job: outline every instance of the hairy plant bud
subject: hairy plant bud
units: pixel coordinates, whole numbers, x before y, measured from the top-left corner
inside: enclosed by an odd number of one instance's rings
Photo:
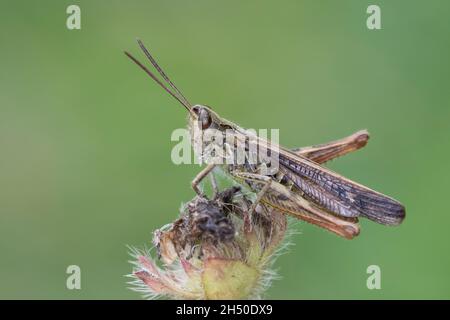
[[[276,274],[271,267],[282,245],[287,229],[287,220],[285,215],[260,203],[254,212],[250,212],[252,201],[242,193],[239,187],[232,187],[216,194],[212,200],[197,196],[182,208],[179,218],[172,223],[154,232],[153,244],[160,263],[156,262],[154,257],[148,252],[133,249],[135,267],[132,274],[134,289],[143,293],[148,298],[165,297],[175,299],[243,299],[260,298],[262,293],[267,289]]]

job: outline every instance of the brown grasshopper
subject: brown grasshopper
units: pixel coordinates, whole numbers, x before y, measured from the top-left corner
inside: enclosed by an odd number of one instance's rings
[[[204,151],[219,140],[205,142],[199,138],[204,130],[214,130],[223,136],[232,134],[233,140],[226,146],[232,150],[243,149],[247,151],[254,145],[277,158],[279,165],[276,172],[261,174],[262,168],[267,168],[267,161],[257,159],[256,163],[249,163],[247,156],[242,163],[207,162],[207,166],[193,179],[192,186],[198,195],[204,195],[199,188],[200,182],[213,171],[214,167],[219,167],[241,184],[249,186],[257,195],[251,211],[261,202],[280,211],[321,227],[348,239],[351,239],[359,234],[358,217],[365,217],[383,225],[399,225],[405,217],[405,208],[401,203],[389,197],[350,180],[320,165],[325,162],[365,146],[369,137],[367,131],[360,131],[343,139],[321,145],[292,150],[282,147],[264,139],[250,135],[248,131],[221,117],[209,107],[202,105],[192,105],[164,72],[140,40],[138,40],[139,46],[166,83],[164,83],[128,52],[124,53],[141,68],[166,91],[185,107],[189,114],[189,126],[194,150],[201,150],[198,157],[207,158]]]

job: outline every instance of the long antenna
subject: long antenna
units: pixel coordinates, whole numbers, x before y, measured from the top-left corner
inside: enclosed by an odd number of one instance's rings
[[[183,101],[175,94],[169,89],[146,67],[133,56],[129,53],[126,51],[123,52],[135,63],[143,70],[157,83],[167,92],[173,97],[181,104],[191,113],[192,113],[191,107],[190,106],[187,102]]]
[[[176,93],[178,93],[179,97],[185,101],[190,107],[191,105],[184,95],[182,93],[175,85],[165,73],[153,57],[140,39],[136,39],[140,47],[144,53],[158,72]]]

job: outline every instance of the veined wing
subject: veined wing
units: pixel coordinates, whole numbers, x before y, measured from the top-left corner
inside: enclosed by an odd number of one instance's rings
[[[303,198],[291,192],[286,194],[284,190],[280,190],[277,185],[282,188],[286,188],[274,181],[271,186],[271,190],[262,198],[262,202],[282,212],[284,212],[307,222],[323,228],[347,239],[351,239],[358,235],[360,231],[357,218],[344,218],[335,216],[326,211]]]
[[[353,181],[342,176],[304,157],[271,142],[259,137],[252,137],[249,143],[258,143],[258,145],[271,150],[272,154],[277,153],[280,168],[286,169],[282,170],[307,197],[318,205],[340,216],[349,217],[363,216],[378,223],[388,225],[397,225],[401,223],[405,216],[405,209],[403,205],[397,201],[389,197]],[[242,140],[245,136],[245,131],[238,133],[237,137]]]
[[[397,201],[389,197],[350,180],[305,158],[292,153],[287,150],[280,150],[279,159],[280,167],[286,168],[288,173],[288,177],[293,180],[294,184],[315,202],[321,206],[339,215],[350,217],[359,216],[363,216],[381,224],[392,225],[397,225],[401,223],[405,216],[405,209],[403,205]]]

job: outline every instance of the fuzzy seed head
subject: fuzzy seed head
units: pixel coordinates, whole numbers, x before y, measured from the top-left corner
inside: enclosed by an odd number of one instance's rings
[[[145,250],[132,249],[134,269],[131,275],[133,289],[143,293],[146,298],[152,299],[162,297],[174,299],[258,299],[270,285],[276,274],[271,268],[283,245],[287,229],[287,217],[278,211],[260,204],[252,214],[249,210],[253,202],[242,193],[239,187],[232,187],[215,195],[212,200],[197,196],[183,207],[179,218],[172,223],[154,232],[153,244],[157,255]]]

